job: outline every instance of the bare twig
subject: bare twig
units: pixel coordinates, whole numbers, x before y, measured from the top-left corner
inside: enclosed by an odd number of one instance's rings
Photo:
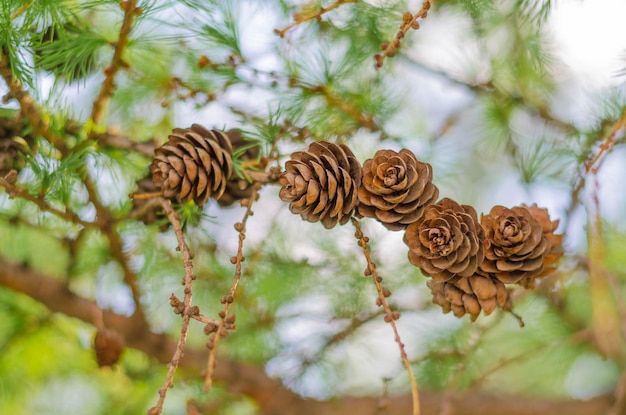
[[[362,234],[360,223],[356,218],[352,217],[351,220],[356,230],[355,235],[367,261],[367,267],[365,271],[365,276],[372,276],[378,293],[378,297],[376,303],[384,308],[385,312],[385,321],[391,325],[394,333],[394,338],[399,348],[401,358],[409,377],[411,388],[413,415],[420,415],[420,407],[418,386],[413,372],[411,364],[400,336],[395,322],[401,315],[397,312],[392,310],[387,301],[386,297],[390,295],[389,291],[383,288],[382,283],[382,277],[379,276],[376,270],[376,266],[372,259],[367,243],[369,239]]]
[[[188,332],[189,324],[193,314],[197,314],[197,308],[192,307],[192,290],[193,282],[196,277],[193,271],[193,267],[192,260],[193,256],[186,242],[182,229],[182,225],[179,217],[168,200],[163,200],[162,205],[174,229],[178,243],[178,249],[181,253],[183,258],[184,274],[183,282],[184,288],[184,296],[182,314],[181,334],[176,346],[175,351],[168,366],[168,374],[165,382],[159,390],[159,397],[156,405],[148,411],[148,415],[159,415],[163,409],[163,404],[168,391],[173,385],[173,381],[174,375],[184,354]],[[176,296],[172,295],[173,299]]]
[[[282,38],[289,30],[305,22],[312,20],[320,20],[321,16],[344,4],[357,2],[359,0],[337,0],[327,7],[321,7],[317,10],[313,10],[305,9],[298,12],[294,15],[294,21],[282,29],[275,29],[274,32]]]
[[[141,9],[136,6],[136,0],[128,0],[120,2],[120,6],[124,9],[124,17],[117,42],[115,44],[115,51],[110,65],[105,70],[105,79],[98,95],[93,105],[91,115],[91,121],[95,126],[101,123],[109,103],[114,87],[115,77],[120,68],[125,66],[122,57],[124,50],[128,43],[129,33],[130,33],[135,15],[141,13]]]
[[[417,13],[413,14],[409,12],[404,13],[403,18],[403,22],[393,41],[381,44],[382,54],[375,54],[376,68],[382,67],[385,57],[393,57],[399,49],[401,45],[401,41],[410,29],[418,30],[419,26],[418,19],[425,19],[432,4],[436,0],[425,0],[421,8]]]
[[[249,217],[253,215],[251,208],[258,195],[258,188],[256,184],[253,188],[253,192],[249,199],[241,200],[242,206],[247,207],[242,221],[235,224],[235,230],[239,232],[239,237],[237,255],[231,258],[231,263],[235,264],[235,271],[232,284],[227,296],[222,297],[221,301],[223,305],[223,309],[219,313],[220,320],[217,326],[212,326],[213,333],[207,345],[210,350],[207,365],[207,373],[205,378],[204,387],[206,392],[210,391],[212,384],[216,363],[216,354],[220,338],[228,335],[228,330],[234,328],[235,317],[234,313],[229,315],[230,306],[234,302],[234,298],[242,273],[242,263],[245,259],[243,255],[243,242],[245,238],[246,225]]]

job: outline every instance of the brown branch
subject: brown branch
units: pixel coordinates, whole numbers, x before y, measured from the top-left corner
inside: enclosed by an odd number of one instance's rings
[[[141,13],[141,9],[136,6],[136,0],[128,0],[120,2],[120,6],[124,9],[124,17],[117,42],[116,41],[114,54],[111,63],[105,70],[105,79],[97,97],[93,105],[90,120],[93,125],[97,125],[101,123],[113,92],[116,74],[125,64],[122,59],[122,55],[128,43],[129,33],[130,33],[135,15]]]
[[[96,187],[86,171],[83,182],[96,211],[97,217],[96,223],[107,236],[110,242],[112,256],[122,267],[125,283],[130,287],[136,306],[135,312],[143,318],[143,311],[140,304],[140,291],[136,281],[136,277],[129,264],[128,259],[123,251],[122,238],[112,225],[113,219],[109,210],[101,203],[96,191]],[[3,47],[0,59],[0,73],[9,87],[11,96],[18,100],[23,114],[29,119],[31,125],[37,134],[45,138],[65,155],[69,152],[62,138],[53,133],[42,116],[39,108],[31,96],[23,89],[21,84],[18,80],[14,80],[6,50]],[[63,212],[49,207],[43,200],[29,199],[42,209],[58,215]],[[61,215],[75,222],[81,218],[69,211]],[[27,192],[22,192],[20,196],[27,198]],[[84,226],[89,223],[81,220],[80,224]]]
[[[157,415],[161,414],[166,396],[168,391],[173,385],[173,379],[176,371],[184,354],[190,321],[192,314],[198,314],[198,308],[192,306],[192,294],[193,282],[196,278],[194,273],[192,260],[193,256],[185,240],[179,216],[174,210],[169,200],[162,200],[162,205],[174,229],[178,243],[178,249],[181,253],[183,258],[184,274],[183,282],[184,288],[184,298],[182,306],[182,320],[180,336],[174,353],[168,366],[168,374],[165,382],[159,390],[159,397],[155,406],[148,411],[148,415]],[[173,302],[178,300],[172,293],[172,305],[178,305]]]
[[[580,201],[580,193],[585,186],[586,178],[589,174],[596,174],[600,168],[606,156],[620,140],[624,139],[624,130],[626,127],[626,106],[621,116],[612,126],[608,134],[604,137],[598,136],[599,146],[593,151],[591,151],[581,168],[575,182],[572,192],[570,205],[568,212],[571,214]]]
[[[365,276],[372,276],[374,282],[378,293],[378,297],[376,302],[378,306],[383,306],[386,314],[384,320],[391,325],[394,334],[394,338],[399,347],[400,355],[410,380],[412,400],[412,415],[420,415],[420,407],[418,386],[413,372],[411,364],[400,336],[395,322],[400,316],[399,312],[394,312],[389,305],[386,299],[390,294],[389,291],[385,290],[382,285],[382,277],[379,276],[376,270],[376,266],[372,259],[367,243],[369,239],[363,235],[359,221],[352,216],[351,220],[355,228],[355,236],[359,242],[367,261],[367,267],[365,271]]]
[[[401,40],[405,37],[406,33],[411,29],[418,30],[419,26],[418,19],[425,19],[432,4],[436,0],[425,0],[420,10],[415,14],[408,12],[404,13],[403,18],[403,22],[393,41],[381,44],[382,54],[375,54],[376,68],[381,68],[386,57],[393,57],[400,48],[401,44]]]
[[[214,374],[215,380],[223,382],[231,393],[240,393],[249,396],[257,402],[260,415],[336,415],[373,413],[379,402],[379,397],[338,397],[329,402],[303,398],[281,384],[280,380],[269,378],[261,367],[222,358]],[[492,395],[475,391],[467,394],[450,394],[451,415],[500,415],[504,413],[508,415],[593,415],[606,413],[614,402],[610,396],[602,396],[583,401],[575,400],[553,400],[541,398],[507,396],[500,393]],[[21,266],[0,258],[0,286],[26,295],[40,302],[53,312],[58,312],[94,325],[93,310],[98,305],[93,301],[77,296],[70,291],[63,280],[47,276],[27,267]],[[145,321],[134,316],[127,317],[103,309],[102,314],[105,326],[114,330],[124,337],[126,345],[141,351],[163,363],[169,363],[177,343],[166,335],[152,333]],[[411,411],[411,395],[389,396],[385,415],[405,415]],[[422,415],[436,415],[444,397],[443,393],[421,390]],[[204,365],[206,351],[188,348],[179,366],[195,371]]]
[[[115,226],[115,221],[109,209],[102,203],[98,194],[96,185],[86,171],[84,175],[83,182],[87,191],[89,199],[94,206],[96,213],[97,221],[100,225],[100,229],[106,236],[109,241],[110,251],[111,255],[122,268],[124,282],[127,284],[130,289],[135,305],[135,313],[144,318],[145,318],[141,303],[141,291],[137,282],[137,276],[130,266],[129,258],[124,251],[122,238]]]
[[[245,239],[246,226],[248,218],[254,214],[251,208],[253,203],[257,197],[257,187],[255,186],[252,194],[249,199],[244,199],[240,203],[247,207],[242,221],[235,224],[235,229],[239,234],[237,255],[231,258],[231,263],[235,264],[235,271],[232,284],[227,296],[222,297],[223,308],[219,314],[220,320],[218,325],[211,327],[212,334],[207,345],[210,351],[207,363],[207,373],[205,377],[204,388],[206,392],[210,391],[212,384],[216,363],[216,354],[220,338],[228,336],[228,330],[234,328],[235,316],[234,314],[229,315],[230,305],[234,302],[234,298],[242,273],[242,263],[245,259],[243,255],[243,242]]]
[[[11,16],[10,20],[13,21],[27,9],[32,3],[32,1],[25,1],[19,9],[14,12]]]
[[[303,23],[311,20],[315,20],[320,21],[322,15],[323,15],[344,4],[357,2],[359,0],[336,0],[335,2],[327,7],[321,7],[317,10],[312,11],[308,10],[302,10],[294,14],[294,21],[282,29],[275,29],[274,32],[282,38],[283,38],[287,31]]]
[[[309,86],[294,80],[290,82],[290,87],[296,87],[308,92],[322,95],[329,105],[338,109],[351,117],[359,123],[363,127],[373,132],[381,131],[380,127],[374,120],[372,116],[365,114],[352,104],[334,94],[330,88],[324,85]]]
[[[12,184],[4,178],[0,177],[0,186],[4,187],[10,198],[18,197],[33,203],[38,206],[41,211],[47,212],[73,223],[79,225],[86,227],[91,227],[98,226],[97,223],[86,221],[80,218],[77,214],[70,210],[63,211],[48,204],[42,196],[37,197],[32,195],[25,189]]]
[[[66,151],[63,139],[55,134],[50,130],[49,125],[44,119],[36,102],[23,88],[22,83],[14,77],[9,60],[8,50],[2,47],[0,59],[0,74],[6,83],[9,89],[9,95],[13,98],[17,100],[20,106],[22,114],[28,119],[36,134],[42,136],[63,153]]]

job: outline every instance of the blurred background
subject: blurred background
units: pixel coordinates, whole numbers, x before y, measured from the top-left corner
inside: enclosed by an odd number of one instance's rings
[[[512,314],[499,310],[474,322],[445,313],[432,300],[425,278],[408,260],[402,232],[391,232],[370,218],[361,222],[378,270],[391,294],[390,304],[402,314],[397,324],[426,406],[423,413],[580,413],[621,415],[626,409],[626,191],[626,90],[626,3],[618,0],[437,0],[417,29],[408,31],[396,53],[376,69],[374,57],[396,35],[405,12],[417,13],[424,5],[417,1],[162,0],[136,1],[141,11],[127,12],[135,2],[62,0],[29,2],[0,0],[1,94],[0,117],[0,235],[0,412],[16,414],[142,414],[155,404],[181,324],[168,301],[173,292],[182,298],[183,268],[174,233],[158,204],[133,202],[127,194],[150,191],[148,172],[152,152],[176,128],[198,123],[218,131],[236,129],[274,165],[283,165],[293,151],[305,150],[313,139],[347,144],[362,163],[380,149],[411,149],[421,161],[431,164],[440,193],[487,214],[493,205],[539,204],[557,221],[566,249],[557,271],[532,290],[514,289],[514,312],[524,319],[523,329]],[[278,197],[279,186],[266,185],[247,223],[242,279],[231,310],[237,314],[237,329],[220,342],[215,385],[209,395],[202,392],[207,338],[200,323],[191,321],[187,357],[164,404],[166,414],[277,414],[334,413],[322,401],[366,403],[371,413],[406,413],[409,384],[392,331],[376,304],[376,287],[362,274],[367,264],[349,223],[329,230],[294,215]],[[203,210],[192,203],[178,206],[195,260],[194,302],[205,316],[216,319],[233,278],[238,236],[232,225],[242,220],[246,208],[210,202]],[[94,334],[104,326],[118,332],[126,343],[120,360],[110,367],[98,368],[93,347]],[[494,406],[480,411],[471,402],[478,395]],[[266,402],[267,393],[285,401],[279,410]],[[545,403],[550,411],[539,412],[531,402]]]

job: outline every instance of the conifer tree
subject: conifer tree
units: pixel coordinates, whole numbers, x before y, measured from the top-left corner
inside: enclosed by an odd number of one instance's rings
[[[23,414],[359,414],[623,414],[626,409],[626,243],[623,157],[626,126],[625,70],[585,95],[584,111],[570,111],[565,98],[584,88],[567,78],[570,73],[549,29],[558,8],[552,0],[296,1],[274,0],[0,0],[0,413]]]

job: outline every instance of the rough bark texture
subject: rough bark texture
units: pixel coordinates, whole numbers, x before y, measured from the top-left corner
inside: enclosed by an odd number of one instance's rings
[[[303,398],[286,388],[280,380],[268,377],[262,367],[220,358],[216,368],[215,379],[225,384],[231,392],[244,394],[257,401],[260,415],[343,415],[347,414],[372,415],[378,414],[393,415],[405,415],[411,412],[411,396],[407,395],[389,397],[383,405],[379,397],[344,397],[329,401],[319,401]],[[517,396],[490,395],[479,392],[447,394],[421,390],[422,415],[438,415],[442,413],[449,415],[595,415],[607,413],[612,404],[612,397],[604,396],[587,401],[565,400],[555,400]],[[47,306],[53,312],[58,312],[92,324],[96,303],[73,294],[62,280],[50,277],[29,268],[0,259],[0,285],[17,292],[25,294]],[[175,349],[175,341],[166,335],[153,333],[139,316],[126,317],[104,310],[103,317],[105,326],[115,330],[123,336],[127,346],[140,350],[163,363],[168,363]],[[206,350],[187,349],[180,365],[188,370],[197,371],[206,364]]]

